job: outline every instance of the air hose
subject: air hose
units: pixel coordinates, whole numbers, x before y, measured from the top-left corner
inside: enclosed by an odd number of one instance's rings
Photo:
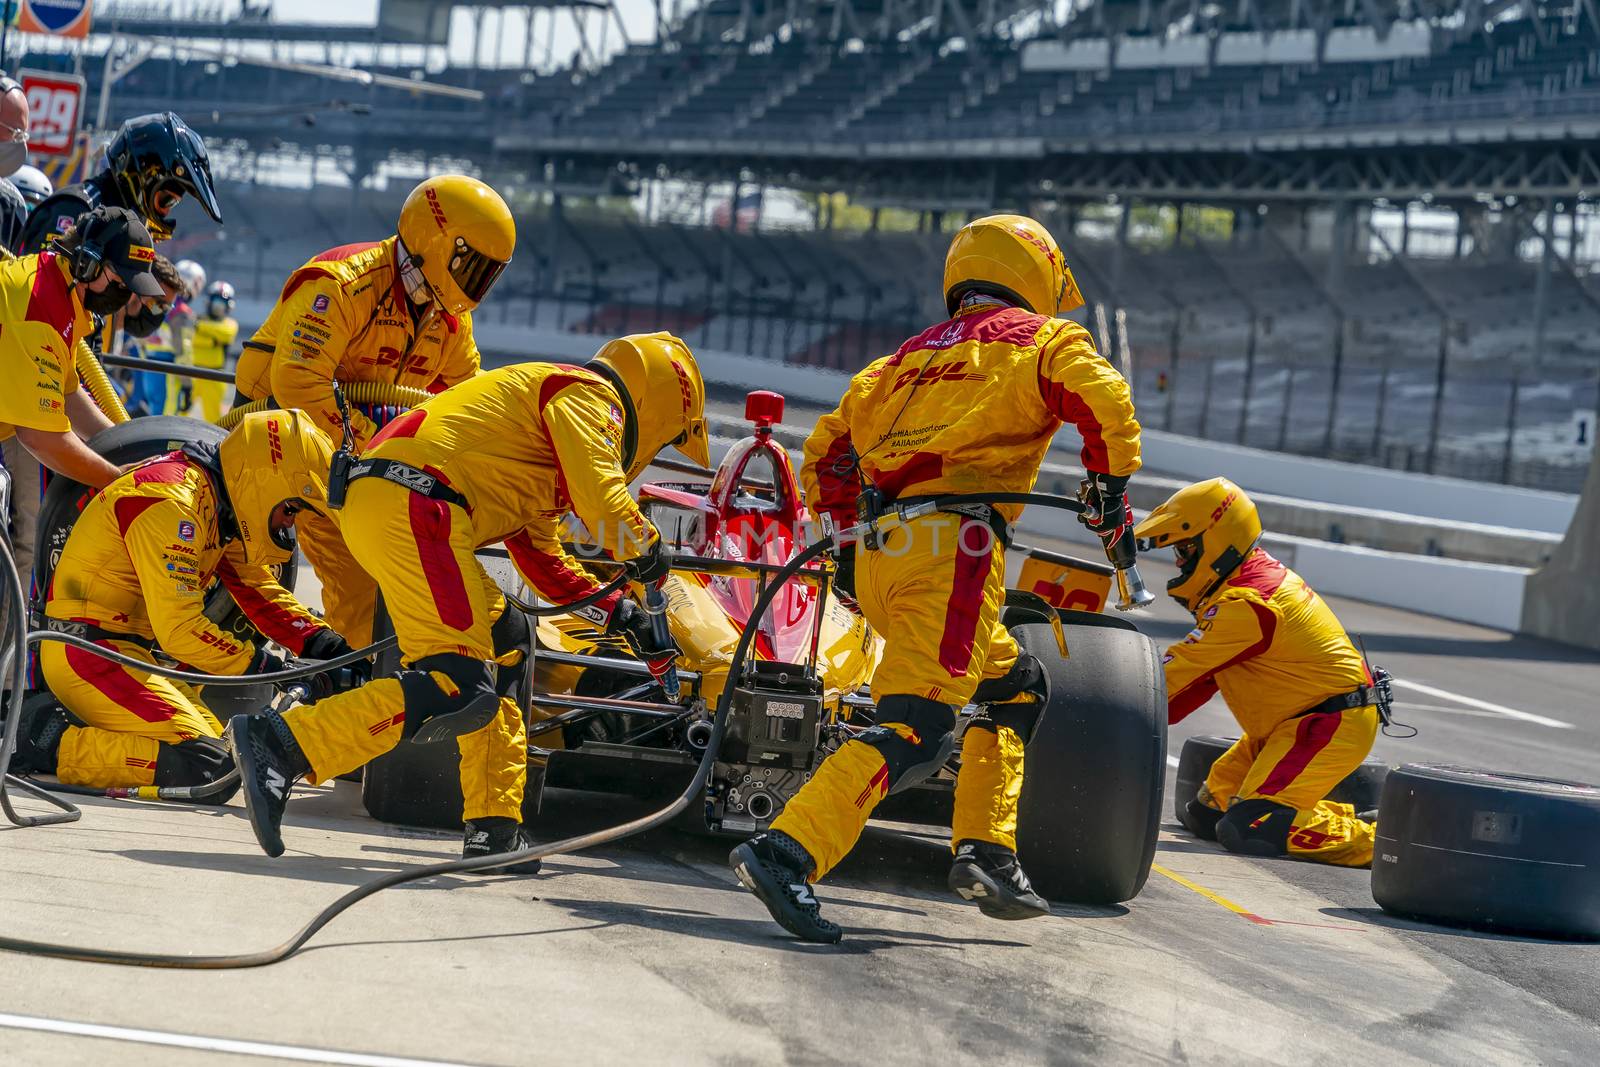
[[[81,382],[97,405],[113,424],[130,422],[130,416],[120,396],[104,368],[85,342],[79,341],[74,350],[76,371]]]
[[[405,407],[415,407],[432,398],[433,394],[421,389],[389,383],[370,381],[339,382],[338,387],[349,403],[368,405],[391,405]],[[232,430],[245,415],[253,412],[276,409],[283,406],[270,398],[254,401],[231,409],[217,421],[217,425],[226,430]]]
[[[662,826],[679,816],[704,789],[720,751],[737,686],[726,686],[718,701],[711,733],[693,777],[682,793],[664,808],[616,826],[508,853],[444,862],[391,873],[354,888],[325,907],[291,937],[277,946],[255,952],[204,956],[131,952],[0,937],[0,949],[48,957],[130,966],[199,970],[241,969],[275,964],[292,956],[334,918],[357,903],[388,888],[450,874],[483,872],[608,844]],[[1030,493],[977,493],[928,498],[913,506],[887,512],[883,518],[904,522],[930,512],[960,505],[1022,503],[1081,513],[1085,507],[1077,500]],[[825,537],[804,549],[771,577],[748,614],[751,619],[762,618],[790,579],[840,541],[856,540],[866,531],[861,525]],[[730,659],[729,678],[740,676],[758,627],[746,625]],[[580,604],[556,606],[563,613]],[[626,570],[612,585],[617,587],[626,577]],[[599,599],[603,591],[585,599]]]

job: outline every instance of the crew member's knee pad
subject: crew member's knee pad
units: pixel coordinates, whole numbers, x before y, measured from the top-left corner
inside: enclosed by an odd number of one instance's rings
[[[1022,653],[1008,674],[981,682],[974,694],[973,702],[983,708],[969,723],[968,728],[995,730],[1001,726],[1013,730],[1025,744],[1031,741],[1047,705],[1050,691],[1048,677],[1041,662],[1032,654]]]
[[[1271,801],[1257,798],[1235,802],[1216,822],[1216,840],[1229,851],[1252,856],[1271,857],[1286,855],[1288,838],[1292,830],[1296,809]]]
[[[490,662],[455,653],[442,653],[419,659],[395,676],[400,683],[404,700],[405,714],[402,736],[418,743],[431,743],[444,740],[482,728],[498,714],[499,695],[496,689],[496,668]],[[454,687],[454,694],[433,677],[434,672],[444,675]]]
[[[856,739],[877,748],[884,759],[888,770],[888,793],[893,794],[925,781],[941,768],[953,752],[955,712],[949,705],[926,698],[902,694],[892,694],[883,698],[877,705],[877,719],[881,724],[865,731]],[[910,728],[911,739],[892,729],[887,724],[899,724]]]
[[[154,784],[159,787],[197,786],[211,783],[230,773],[235,767],[224,741],[218,738],[199,737],[176,743],[162,743],[159,748],[154,773]]]
[[[531,647],[532,631],[526,615],[508,602],[498,619],[494,623],[491,630],[494,651],[498,659],[513,651],[519,651],[525,657]],[[518,659],[515,664],[520,668],[497,671],[496,691],[502,696],[510,695],[522,673],[520,666],[524,660]]]
[[[17,732],[16,746],[11,769],[17,773],[54,774],[57,770],[60,743],[66,732],[74,723],[58,702],[48,693],[41,692],[31,696],[22,702]]]

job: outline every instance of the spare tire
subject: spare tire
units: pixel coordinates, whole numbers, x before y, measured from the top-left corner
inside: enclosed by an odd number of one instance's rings
[[[1189,801],[1195,799],[1213,764],[1238,738],[1209,735],[1197,735],[1186,740],[1180,754],[1174,793],[1174,812],[1179,823],[1196,836],[1215,836],[1201,833],[1189,822],[1186,809]],[[1369,756],[1364,762],[1329,792],[1328,799],[1352,805],[1358,813],[1372,810],[1378,807],[1384,783],[1389,773],[1389,766],[1378,757]]]
[[[1136,897],[1146,881],[1155,852],[1166,769],[1166,692],[1159,654],[1150,639],[1134,630],[1069,622],[1063,625],[1071,658],[1060,656],[1052,626],[1034,622],[1012,628],[1022,647],[1040,659],[1050,677],[1051,697],[1027,750],[1019,816],[1019,856],[1036,889],[1050,900],[1104,906]]]
[[[188,443],[218,443],[227,433],[211,423],[181,416],[151,416],[115,425],[95,435],[87,444],[111,463],[122,465],[173,451]],[[35,571],[39,589],[45,591],[75,522],[93,495],[84,484],[61,476],[54,476],[41,501],[35,556]],[[253,644],[263,638],[219,582],[207,592],[204,612],[219,628]],[[270,685],[216,688],[206,698],[220,702],[213,710],[225,721],[230,714],[263,706],[273,695]],[[280,581],[292,591],[298,556],[278,570]]]
[[[1518,933],[1591,939],[1600,938],[1600,786],[1441,765],[1405,764],[1388,775],[1380,806],[1371,882],[1374,899],[1384,910],[1404,917]]]

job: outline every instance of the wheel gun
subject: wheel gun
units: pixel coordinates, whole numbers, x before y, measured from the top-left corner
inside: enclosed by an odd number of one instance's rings
[[[1106,556],[1114,569],[1118,601],[1117,607],[1121,612],[1143,608],[1154,602],[1155,596],[1147,588],[1138,570],[1135,543],[1131,530],[1132,524],[1130,514],[1129,521],[1119,528],[1100,534]],[[1091,521],[1097,520],[1099,513],[1088,503],[1090,496],[1090,483],[1086,480],[1080,484],[1078,499],[1085,504],[1085,516]]]
[[[677,703],[681,694],[681,687],[676,665],[676,657],[668,623],[667,600],[661,583],[648,585],[645,590],[645,609],[649,619],[652,634],[657,648],[666,652],[648,658],[647,663],[652,675],[661,687],[669,703]]]

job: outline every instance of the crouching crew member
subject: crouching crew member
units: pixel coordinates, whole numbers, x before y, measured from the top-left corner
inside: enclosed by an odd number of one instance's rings
[[[1181,572],[1166,587],[1172,598],[1195,616],[1197,627],[1164,655],[1170,723],[1177,723],[1220,692],[1244,734],[1217,760],[1183,820],[1199,836],[1215,839],[1230,851],[1259,856],[1289,856],[1346,866],[1368,866],[1373,855],[1374,829],[1348,805],[1325,800],[1327,793],[1367,758],[1380,725],[1379,688],[1333,611],[1302,579],[1258,546],[1263,531],[1255,504],[1228,479],[1218,478],[1183,488],[1138,524],[1134,533],[1147,548],[1173,548]]]
[[[345,418],[334,396],[334,383],[379,382],[438,392],[475,375],[480,363],[471,314],[512,259],[516,229],[508,206],[488,185],[467,176],[444,175],[423,181],[401,207],[396,234],[377,242],[351,244],[325,251],[291,274],[263,325],[245,342],[236,367],[237,402],[270,398],[279,406],[304,409],[336,444],[342,440]],[[370,643],[377,586],[353,560],[333,525],[312,516],[302,530],[303,549],[323,586],[324,609],[331,624],[359,645]],[[364,450],[378,428],[369,417],[353,409],[348,426],[357,452]]]
[[[628,493],[628,485],[661,449],[673,444],[699,464],[708,462],[703,382],[691,353],[675,336],[654,333],[609,342],[586,367],[527,363],[484,373],[388,423],[352,470],[340,527],[355,561],[376,579],[392,617],[404,667],[395,674],[307,707],[231,720],[227,734],[243,774],[246,801],[257,840],[270,856],[283,853],[280,825],[292,780],[327,780],[358,767],[410,737],[425,741],[455,737],[459,747],[466,857],[513,852],[529,842],[520,824],[526,775],[526,737],[521,711],[508,695],[516,664],[528,640],[526,620],[506,600],[473,553],[482,546],[504,541],[528,584],[555,603],[573,603],[597,592],[600,584],[561,546],[560,522],[569,511],[641,581],[657,581],[669,568],[665,546]],[[624,632],[642,653],[659,655],[643,609],[613,593],[580,612],[610,632]]]
[[[1048,912],[1017,861],[1016,834],[1024,749],[1047,699],[1044,670],[998,623],[1005,582],[1005,541],[1021,507],[1005,505],[932,513],[886,531],[880,548],[863,545],[842,555],[837,582],[886,641],[872,684],[878,724],[829,756],[766,832],[733,850],[729,862],[782,926],[807,941],[838,941],[841,928],[822,917],[809,883],[824,876],[850,851],[880,799],[934,775],[950,755],[957,709],[973,701],[982,709],[965,730],[955,800],[951,888],[995,918],[1020,919]],[[943,277],[950,319],[931,327],[855,376],[837,410],[821,419],[806,444],[802,478],[810,508],[843,529],[863,511],[943,494],[1030,491],[1051,440],[1065,421],[1078,428],[1100,518],[1095,530],[1125,530],[1127,477],[1139,468],[1139,431],[1127,386],[1078,324],[1056,317],[1083,304],[1054,238],[1032,218],[1004,215],[975,220],[955,235]]]
[[[133,658],[153,664],[156,651],[194,671],[230,676],[282,669],[282,659],[218,627],[204,613],[206,589],[218,578],[259,631],[297,656],[324,660],[351,649],[278,583],[268,568],[292,558],[296,514],[325,507],[331,445],[300,411],[251,414],[216,446],[188,445],[131,469],[94,497],[73,528],[52,577],[45,605],[48,629],[82,637]],[[81,725],[73,725],[57,708],[41,712],[26,726],[20,750],[31,772],[54,772],[62,782],[99,788],[202,785],[232,770],[218,723],[195,687],[109,661],[72,645],[46,641],[40,655],[47,686]]]

